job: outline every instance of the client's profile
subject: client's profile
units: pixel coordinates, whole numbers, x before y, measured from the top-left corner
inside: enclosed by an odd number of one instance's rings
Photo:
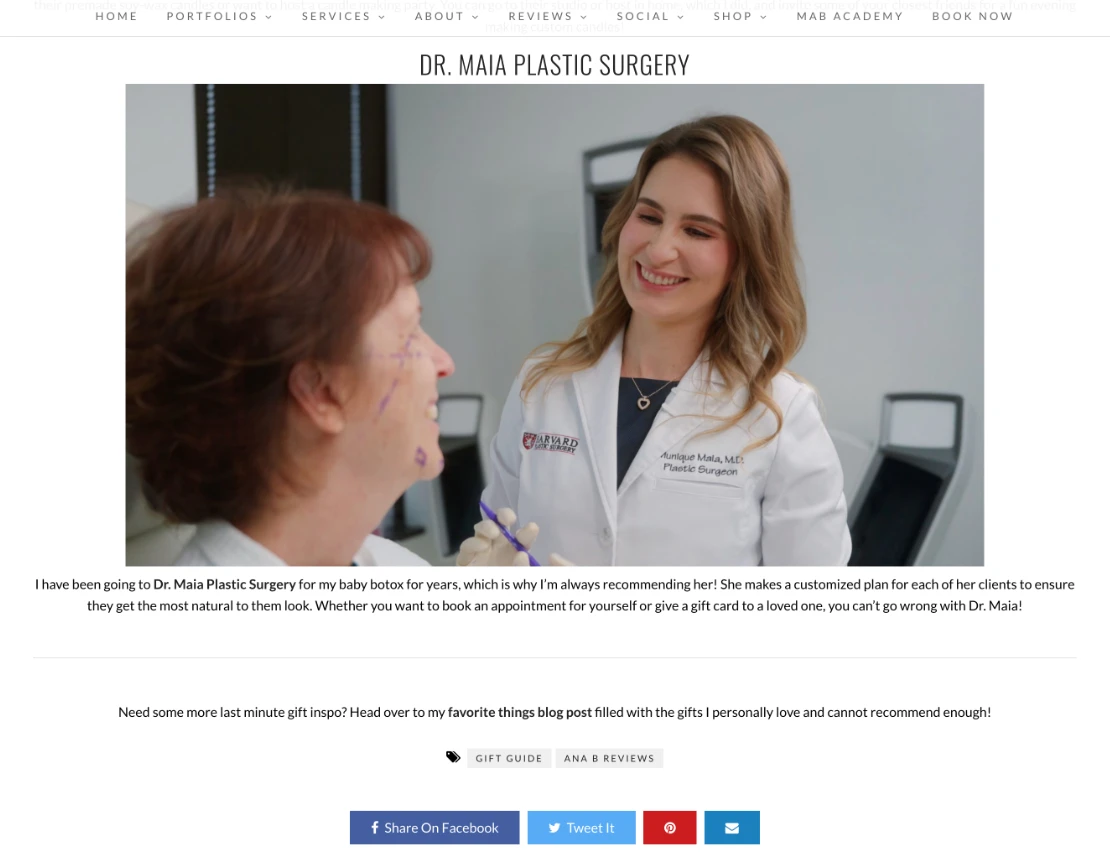
[[[198,525],[176,566],[425,565],[416,555],[373,533],[393,503],[416,481],[437,476],[443,464],[436,421],[437,380],[453,373],[453,360],[420,328],[421,306],[416,286],[430,271],[430,249],[418,230],[386,209],[325,193],[248,190],[222,194],[161,216],[129,253],[126,280],[126,411],[128,452],[138,463],[144,494],[153,508],[172,522]]]

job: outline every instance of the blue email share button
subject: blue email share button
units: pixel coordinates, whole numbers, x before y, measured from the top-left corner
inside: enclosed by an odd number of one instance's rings
[[[704,844],[760,844],[760,811],[704,811]]]
[[[520,844],[520,815],[518,811],[350,811],[350,844],[406,845],[451,844]]]
[[[561,845],[636,844],[636,811],[528,811],[528,845]]]

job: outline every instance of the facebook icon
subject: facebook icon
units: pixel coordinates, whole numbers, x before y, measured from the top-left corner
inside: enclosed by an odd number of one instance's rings
[[[379,823],[376,819],[372,824],[371,829],[373,834],[376,834],[378,829]]]

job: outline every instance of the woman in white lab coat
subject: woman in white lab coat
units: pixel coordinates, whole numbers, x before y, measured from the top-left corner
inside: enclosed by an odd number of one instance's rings
[[[841,468],[812,388],[784,368],[805,337],[806,313],[798,279],[788,174],[775,145],[761,129],[741,117],[708,117],[664,132],[646,148],[633,178],[608,217],[601,236],[608,263],[596,289],[596,307],[568,341],[542,346],[526,363],[508,395],[490,457],[491,481],[482,498],[492,508],[508,507],[525,523],[533,554],[543,563],[555,552],[578,565],[846,565],[851,550]],[[485,563],[489,556],[479,534],[460,554],[460,565]]]
[[[430,253],[419,231],[383,209],[330,194],[245,192],[216,196],[162,217],[129,257],[127,273],[127,440],[151,505],[172,521],[199,526],[176,566],[428,565],[399,545],[372,534],[392,504],[416,481],[435,477],[443,466],[436,421],[437,380],[454,372],[451,358],[422,331],[416,283],[429,271]]]

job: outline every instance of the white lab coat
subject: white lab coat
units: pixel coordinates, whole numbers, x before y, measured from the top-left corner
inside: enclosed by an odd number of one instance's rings
[[[771,442],[740,457],[745,445],[774,431],[775,416],[755,410],[743,422],[719,433],[705,434],[720,422],[706,416],[730,416],[742,409],[746,390],[720,399],[723,382],[703,355],[668,396],[618,489],[616,482],[617,406],[623,339],[620,335],[594,367],[551,382],[541,382],[524,403],[519,391],[528,364],[512,385],[490,454],[491,481],[482,498],[493,509],[510,506],[522,524],[535,521],[541,530],[532,551],[543,564],[554,551],[578,565],[667,565],[671,566],[846,565],[851,549],[841,467],[835,448],[822,421],[814,390],[786,373],[773,378],[772,394],[784,416],[782,430]]]
[[[225,521],[211,521],[198,525],[197,531],[175,562],[174,566],[204,567],[221,566],[283,567],[288,565],[272,552]],[[427,562],[391,540],[372,535],[366,539],[353,559],[353,566],[429,566]]]

